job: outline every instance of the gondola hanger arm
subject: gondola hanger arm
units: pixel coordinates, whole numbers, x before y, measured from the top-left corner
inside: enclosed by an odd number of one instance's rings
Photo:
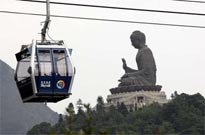
[[[41,40],[42,44],[46,39],[46,36],[47,30],[49,26],[50,20],[51,22],[50,17],[50,0],[46,0],[46,19],[44,23],[44,25],[41,31]]]

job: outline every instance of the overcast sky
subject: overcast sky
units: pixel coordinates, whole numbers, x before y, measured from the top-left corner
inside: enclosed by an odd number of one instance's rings
[[[135,30],[139,30],[145,33],[147,39],[147,43],[154,55],[157,67],[157,84],[162,86],[162,91],[166,91],[167,99],[174,92],[191,94],[200,93],[205,97],[205,45],[204,41],[205,32],[205,28],[190,28],[180,27],[162,26],[143,24],[120,23],[73,19],[57,18],[53,17],[50,25],[49,34],[52,38],[57,40],[61,39],[66,41],[68,46],[73,49],[72,57],[77,71],[73,86],[71,97],[56,104],[48,104],[51,108],[60,113],[63,113],[65,109],[70,102],[76,103],[79,98],[86,103],[90,103],[93,107],[96,103],[96,99],[100,94],[106,102],[106,96],[110,94],[109,89],[117,87],[119,78],[125,73],[123,72],[121,58],[125,58],[129,67],[137,68],[135,60],[137,50],[131,46],[129,36]],[[40,23],[44,21],[46,17],[38,16],[21,15],[0,13],[0,39],[1,43],[0,48],[0,59],[8,63],[14,70],[16,66],[15,53],[19,51],[22,44],[27,44],[31,43],[32,39],[40,39],[40,34],[42,26]],[[196,25],[205,26],[205,16],[196,16],[158,13],[120,10],[94,8],[59,5],[51,5],[51,14],[58,15],[85,17],[101,18],[121,20],[138,21],[161,23],[167,23],[189,25]],[[173,0],[95,0],[56,0],[54,1],[64,2],[110,6],[151,9],[156,10],[164,10],[184,12],[192,12],[205,14],[205,4],[171,1]],[[45,5],[37,3],[14,1],[16,0],[0,0],[0,11],[11,11],[35,13],[45,14]]]

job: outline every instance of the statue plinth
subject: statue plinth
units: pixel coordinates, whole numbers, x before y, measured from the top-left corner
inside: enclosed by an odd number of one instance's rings
[[[111,88],[110,90],[111,94],[123,93],[128,92],[143,91],[157,91],[159,92],[161,90],[162,86],[160,85],[149,85],[139,86],[135,85],[131,85],[129,86],[120,86],[115,88]]]

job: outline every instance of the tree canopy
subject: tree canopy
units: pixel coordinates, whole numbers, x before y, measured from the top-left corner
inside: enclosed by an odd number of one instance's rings
[[[42,123],[33,127],[27,134],[30,135],[45,134],[49,135],[50,134],[81,135],[146,135],[144,134],[161,135],[165,134],[174,135],[204,135],[205,133],[204,124],[205,126],[205,101],[204,97],[199,94],[191,95],[184,94],[174,94],[173,98],[167,104],[161,105],[154,103],[137,110],[128,108],[122,103],[117,106],[110,106],[109,108],[105,108],[105,104],[103,99],[100,95],[97,99],[96,109],[91,109],[89,104],[83,104],[81,100],[81,107],[78,107],[77,113],[74,113],[73,108],[73,104],[70,104],[67,109],[68,114],[65,116],[60,115],[59,121],[56,125],[52,126],[48,123]]]

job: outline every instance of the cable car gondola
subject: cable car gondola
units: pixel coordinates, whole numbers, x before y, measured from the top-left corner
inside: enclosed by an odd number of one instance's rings
[[[16,58],[18,62],[15,75],[15,78],[20,94],[22,98],[23,102],[56,102],[63,99],[67,98],[71,93],[71,88],[74,77],[74,68],[72,64],[69,49],[66,48],[61,41],[54,43],[49,42],[43,43],[33,40],[33,42],[29,47],[22,46],[22,50],[16,54]]]
[[[47,9],[47,16],[46,21],[42,30],[42,41],[34,40],[33,39],[32,44],[28,45],[22,45],[20,52],[16,53],[17,65],[15,73],[15,80],[20,94],[23,102],[57,102],[66,98],[71,95],[71,89],[75,73],[75,70],[71,60],[71,50],[66,47],[63,41],[50,41],[45,39],[46,30],[48,26],[49,21],[49,15]],[[47,0],[47,8],[48,10],[49,1]]]

